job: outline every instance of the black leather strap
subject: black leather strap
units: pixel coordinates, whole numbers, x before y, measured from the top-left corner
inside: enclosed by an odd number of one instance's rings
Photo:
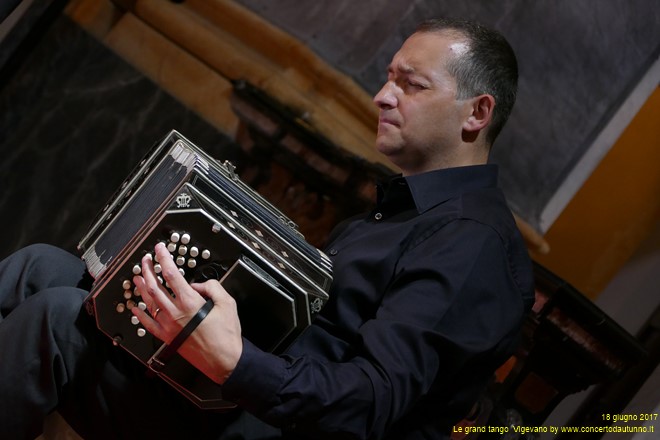
[[[208,299],[207,301],[198,311],[170,343],[169,345],[165,345],[154,354],[148,361],[148,366],[155,371],[161,371],[168,361],[177,351],[186,339],[187,339],[213,308],[214,304],[212,300]]]

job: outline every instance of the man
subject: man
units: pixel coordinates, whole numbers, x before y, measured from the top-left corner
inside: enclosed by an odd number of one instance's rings
[[[368,216],[345,222],[332,233],[327,250],[333,261],[334,278],[329,301],[319,317],[281,357],[261,351],[242,337],[233,299],[217,282],[188,285],[175,269],[162,245],[155,248],[165,279],[176,294],[174,299],[165,294],[147,257],[143,261],[143,273],[134,280],[151,314],[132,308],[146,329],[169,344],[210,298],[214,306],[179,347],[179,353],[210,378],[223,386],[223,396],[262,421],[281,429],[286,438],[386,438],[390,439],[447,438],[454,424],[467,414],[496,368],[513,352],[523,318],[533,302],[533,282],[529,258],[501,192],[496,187],[497,167],[486,164],[491,145],[507,119],[516,96],[517,68],[513,51],[500,35],[471,22],[436,20],[423,23],[392,58],[386,83],[373,100],[380,109],[376,147],[403,172],[379,187],[377,207]],[[0,393],[16,404],[0,413],[0,435],[10,423],[15,430],[38,424],[45,413],[56,408],[82,433],[92,438],[163,435],[199,438],[221,431],[236,415],[218,415],[197,411],[157,381],[145,379],[137,363],[108,345],[78,311],[85,291],[73,289],[83,273],[81,264],[51,248],[25,249],[0,265],[2,321],[0,325],[0,351],[25,366],[19,373],[14,366],[0,366]],[[59,260],[57,275],[48,275],[48,265],[55,257]],[[36,349],[34,339],[40,330],[44,344]],[[21,348],[10,338],[21,338]]]

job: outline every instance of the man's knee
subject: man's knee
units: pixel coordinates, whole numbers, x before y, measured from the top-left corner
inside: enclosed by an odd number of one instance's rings
[[[55,322],[75,322],[78,316],[83,310],[83,304],[88,293],[84,290],[72,287],[55,287],[43,291],[31,298],[28,307],[32,309],[34,314],[44,316],[49,318]]]
[[[16,253],[20,261],[24,261],[23,262],[27,275],[31,282],[42,287],[67,286],[75,286],[87,289],[91,286],[91,281],[87,277],[85,266],[81,259],[64,250],[54,246],[40,243],[27,246]]]
[[[29,245],[16,252],[16,253],[26,260],[32,260],[41,264],[51,266],[57,264],[69,264],[78,267],[82,267],[83,263],[79,258],[65,250],[49,244],[38,243]]]

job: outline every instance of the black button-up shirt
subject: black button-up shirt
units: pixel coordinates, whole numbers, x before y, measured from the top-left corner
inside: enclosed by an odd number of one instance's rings
[[[225,395],[262,419],[290,431],[306,434],[311,438],[326,438],[325,433],[335,434],[340,438],[445,438],[454,423],[466,414],[495,370],[514,350],[522,321],[533,301],[533,280],[529,256],[501,191],[496,187],[497,169],[493,164],[440,170],[408,177],[395,177],[379,189],[377,207],[368,216],[343,223],[333,232],[327,251],[333,261],[334,278],[329,301],[312,326],[281,356],[264,353],[245,340],[244,351],[236,369],[222,388]]]

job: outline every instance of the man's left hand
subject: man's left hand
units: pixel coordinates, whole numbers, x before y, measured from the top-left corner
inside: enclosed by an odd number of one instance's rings
[[[146,255],[142,260],[142,274],[133,278],[134,282],[146,305],[149,313],[135,306],[132,310],[146,330],[159,339],[169,344],[205,303],[209,297],[214,303],[213,309],[179,348],[178,353],[191,364],[215,382],[221,384],[228,378],[237,364],[242,352],[241,329],[235,302],[218,281],[212,280],[202,283],[189,284],[179,271],[164,244],[160,243],[155,248],[155,257],[162,269],[161,276],[174,295],[172,296],[158,278],[154,270],[153,260]]]

